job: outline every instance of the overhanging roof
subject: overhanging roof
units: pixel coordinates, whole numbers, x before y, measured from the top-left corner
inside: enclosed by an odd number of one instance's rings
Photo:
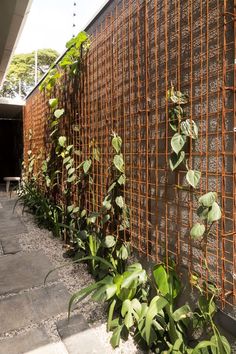
[[[3,80],[9,63],[12,55],[13,54],[22,30],[28,13],[33,0],[1,0],[0,3],[0,87]]]
[[[22,119],[22,110],[25,103],[25,101],[23,100],[16,99],[12,99],[0,97],[0,121],[5,120],[15,120]]]

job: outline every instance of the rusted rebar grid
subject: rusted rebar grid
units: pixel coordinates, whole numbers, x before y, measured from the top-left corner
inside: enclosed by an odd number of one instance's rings
[[[92,168],[93,176],[93,194],[88,194],[87,207],[89,211],[99,210],[109,183],[109,167],[112,161],[111,135],[113,130],[122,137],[127,179],[124,195],[130,210],[130,237],[132,246],[142,256],[154,261],[174,259],[178,266],[187,268],[190,273],[198,273],[202,280],[212,281],[220,290],[221,306],[236,304],[236,187],[235,138],[236,118],[235,23],[235,1],[221,0],[152,1],[114,0],[87,30],[91,33],[91,45],[84,64],[84,72],[77,83],[65,75],[61,80],[61,88],[53,94],[59,96],[59,104],[66,109],[60,129],[82,154],[74,157],[77,165],[89,156],[92,142],[100,149],[100,162],[95,161]],[[186,185],[184,166],[171,173],[169,165],[171,133],[168,120],[169,106],[165,94],[172,84],[190,97],[185,111],[189,118],[196,121],[199,128],[199,138],[197,142],[190,140],[187,155],[190,167],[202,171],[202,180],[197,192],[199,196],[209,191],[216,191],[223,211],[221,220],[212,230],[204,249],[204,258],[200,244],[190,238],[189,231],[196,218],[197,200],[184,190],[176,189],[175,185]],[[24,134],[25,158],[29,149],[36,155],[42,150],[45,157],[50,147],[48,133],[48,98],[36,89],[27,100],[24,117]],[[73,125],[80,126],[80,133],[73,131]],[[79,191],[75,189],[74,194],[75,202]],[[32,130],[32,141],[27,135]]]

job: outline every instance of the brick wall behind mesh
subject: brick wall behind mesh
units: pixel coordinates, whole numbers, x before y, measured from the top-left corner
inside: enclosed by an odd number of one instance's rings
[[[107,6],[87,28],[92,40],[82,77],[80,81],[64,76],[61,86],[55,94],[60,97],[60,104],[66,111],[60,134],[66,134],[78,148],[83,147],[82,159],[88,157],[90,140],[94,139],[100,148],[101,160],[93,166],[95,207],[92,203],[92,198],[88,196],[88,207],[98,209],[105,194],[109,177],[109,166],[112,160],[111,135],[113,130],[122,137],[127,179],[125,197],[131,211],[131,239],[133,247],[150,260],[172,257],[180,265],[200,274],[203,279],[209,279],[222,289],[221,294],[222,305],[233,305],[236,297],[235,232],[234,214],[235,210],[235,140],[234,136],[235,116],[234,22],[233,17],[234,6],[233,1],[205,0],[155,0],[123,1],[109,1]],[[217,191],[223,211],[222,220],[212,230],[205,252],[209,268],[205,268],[201,245],[189,238],[189,230],[196,218],[197,200],[187,192],[176,189],[175,185],[186,185],[185,176],[186,172],[183,166],[172,174],[169,167],[171,130],[168,124],[168,104],[166,100],[166,93],[171,84],[189,96],[189,103],[186,107],[186,114],[197,122],[200,132],[198,141],[190,141],[187,151],[190,166],[203,172],[199,195],[209,191]],[[48,135],[48,98],[36,89],[27,99],[24,118],[25,132],[25,154],[30,146],[36,154],[50,147]],[[78,124],[81,130],[80,135],[72,130],[73,124]],[[28,129],[33,131],[32,143],[28,139]]]

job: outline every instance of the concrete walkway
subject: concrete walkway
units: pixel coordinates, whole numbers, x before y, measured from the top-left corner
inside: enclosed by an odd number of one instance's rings
[[[52,273],[49,278],[46,286],[43,284],[45,276],[53,267],[48,258],[42,251],[23,252],[20,248],[19,239],[19,235],[27,232],[27,228],[23,223],[20,217],[13,213],[13,208],[15,203],[15,199],[11,199],[1,195],[0,200],[0,315],[1,322],[0,325],[0,354],[21,354],[25,353],[38,354],[77,354],[104,353],[102,346],[87,324],[83,317],[79,315],[74,316],[69,323],[65,319],[57,320],[59,314],[62,318],[66,317],[70,295],[64,285],[60,282],[57,272]],[[56,340],[49,336],[45,325],[43,324],[50,319],[57,329],[58,339]]]

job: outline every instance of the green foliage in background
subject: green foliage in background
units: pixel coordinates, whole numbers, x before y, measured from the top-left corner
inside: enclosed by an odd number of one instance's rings
[[[24,54],[18,54],[14,55],[9,67],[3,86],[0,92],[0,96],[11,98],[17,97],[19,96],[23,98],[32,90],[35,84],[35,52]],[[46,73],[50,67],[55,61],[58,58],[59,54],[58,52],[52,49],[40,49],[37,51],[38,69],[38,82]]]

